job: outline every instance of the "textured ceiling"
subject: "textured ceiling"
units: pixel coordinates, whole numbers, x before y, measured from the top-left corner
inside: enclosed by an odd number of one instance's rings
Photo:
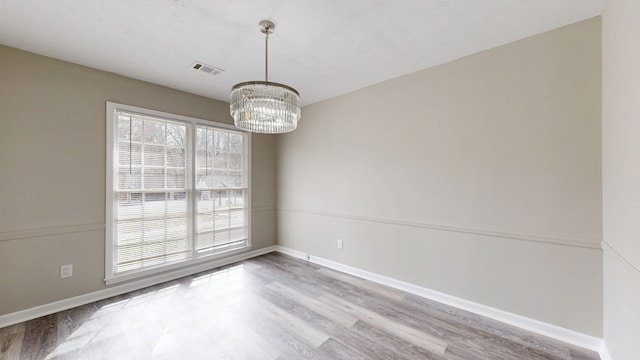
[[[287,84],[298,89],[306,105],[487,49],[601,14],[607,0],[264,0],[260,1],[220,0],[0,0],[0,43],[9,46],[228,102],[229,89],[237,82],[264,79],[264,37],[257,29],[258,20],[267,19],[276,22],[276,30],[269,40],[269,80]],[[224,74],[213,76],[190,68],[195,60],[224,69]]]

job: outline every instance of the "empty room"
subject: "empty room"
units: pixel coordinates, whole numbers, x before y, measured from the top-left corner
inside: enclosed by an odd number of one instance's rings
[[[0,0],[0,359],[235,359],[640,360],[640,41],[640,2],[633,0],[380,0],[310,1],[132,0],[94,1]]]

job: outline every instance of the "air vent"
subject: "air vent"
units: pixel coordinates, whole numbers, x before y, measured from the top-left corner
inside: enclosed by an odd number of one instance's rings
[[[220,75],[225,70],[208,65],[197,61],[192,64],[192,68],[215,76],[216,75]]]

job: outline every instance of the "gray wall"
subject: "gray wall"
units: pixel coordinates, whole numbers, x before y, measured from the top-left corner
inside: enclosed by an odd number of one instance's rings
[[[105,155],[105,101],[113,101],[178,114],[228,123],[232,121],[228,112],[228,104],[108,73],[1,46],[0,48],[0,315],[17,311],[105,288],[104,279]],[[253,136],[252,198],[253,244],[255,249],[275,244],[276,230],[275,138],[266,136]],[[59,279],[60,264],[74,263],[74,276],[67,279]]]
[[[611,0],[603,16],[603,108],[602,125],[603,166],[604,296],[604,340],[613,360],[637,359],[640,355],[640,272],[640,47],[640,3],[636,0]]]
[[[278,203],[279,244],[470,300],[596,336],[602,336],[602,221],[600,20],[592,19],[306,107],[298,131],[278,138],[267,136],[253,136],[253,248],[274,245],[276,237],[276,199]],[[221,102],[0,46],[0,295],[0,315],[103,289],[104,268],[105,104],[106,100],[229,123],[228,105]],[[639,82],[631,76],[640,55],[624,44],[633,22],[620,19],[639,10],[631,0],[614,0],[605,17],[603,152],[605,207],[605,339],[618,360],[639,349],[632,339],[637,339],[640,296],[638,226],[634,227],[633,206],[638,200],[637,142],[632,137],[638,129],[636,102],[624,101],[638,93]],[[74,263],[74,277],[59,280],[59,266]],[[345,249],[336,249],[337,238],[345,239]]]
[[[601,103],[601,73],[600,18],[595,18],[306,107],[298,131],[278,138],[278,242],[282,245],[328,259],[598,337],[602,335],[602,302]],[[336,239],[344,239],[344,250],[337,250]]]

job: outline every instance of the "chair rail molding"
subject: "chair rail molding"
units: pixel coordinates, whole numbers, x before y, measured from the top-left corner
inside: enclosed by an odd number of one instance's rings
[[[294,213],[299,213],[320,216],[346,219],[350,220],[368,222],[394,225],[421,228],[434,230],[470,234],[474,235],[517,240],[544,243],[565,246],[598,250],[602,250],[601,239],[596,239],[576,238],[556,236],[548,236],[519,233],[514,233],[467,227],[456,226],[422,222],[363,216],[345,214],[305,209],[283,208],[279,208],[278,211]]]
[[[105,223],[88,223],[86,224],[79,224],[58,226],[54,226],[20,230],[5,232],[0,232],[0,241],[7,241],[30,238],[34,238],[75,233],[97,231],[105,229]]]

